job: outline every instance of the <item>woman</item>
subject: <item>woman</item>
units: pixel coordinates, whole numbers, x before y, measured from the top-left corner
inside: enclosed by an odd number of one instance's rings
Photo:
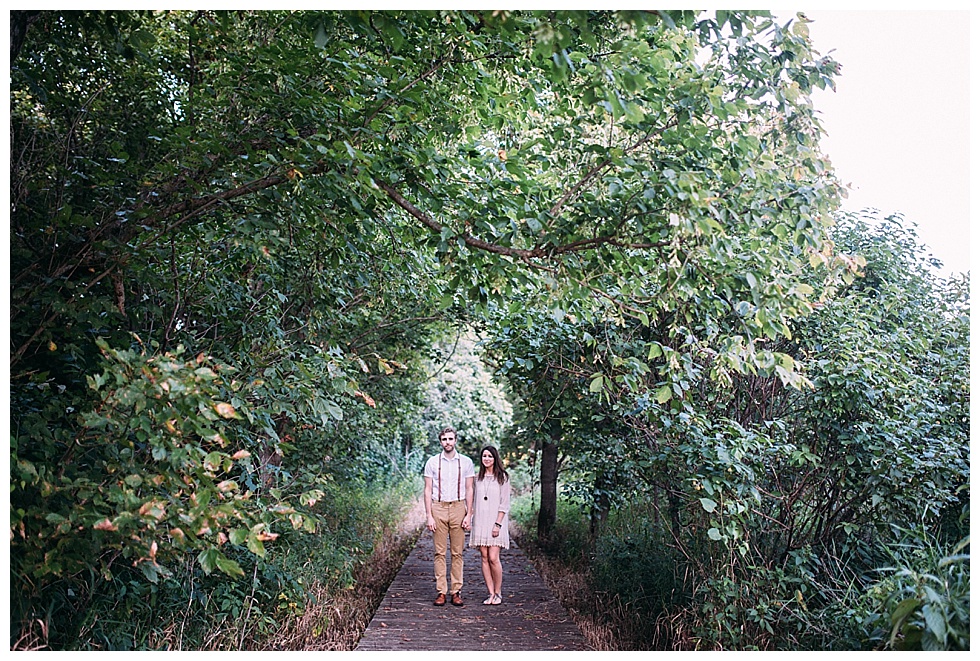
[[[481,450],[480,469],[475,483],[474,494],[474,512],[471,524],[470,546],[480,549],[483,575],[490,595],[483,603],[488,605],[501,603],[502,567],[499,556],[501,548],[509,549],[508,516],[510,501],[510,484],[508,476],[501,463],[497,448],[488,445]]]

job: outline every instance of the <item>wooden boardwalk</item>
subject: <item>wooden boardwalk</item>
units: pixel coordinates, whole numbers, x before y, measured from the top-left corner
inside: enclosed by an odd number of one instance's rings
[[[511,548],[500,551],[503,570],[503,603],[493,606],[481,603],[487,597],[479,552],[468,547],[464,551],[464,606],[432,606],[432,600],[436,597],[433,569],[433,541],[431,532],[423,530],[418,542],[389,588],[380,606],[358,644],[356,651],[462,650],[589,650],[584,637],[574,622],[545,584],[525,554],[511,540]]]

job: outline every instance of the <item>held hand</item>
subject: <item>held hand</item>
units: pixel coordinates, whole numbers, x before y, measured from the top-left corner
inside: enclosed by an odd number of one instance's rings
[[[436,525],[436,524],[435,520],[433,516],[429,515],[427,518],[427,526],[428,530],[434,532]]]
[[[461,524],[463,529],[465,530],[469,530],[471,525],[471,517],[467,514],[463,519],[462,524]]]

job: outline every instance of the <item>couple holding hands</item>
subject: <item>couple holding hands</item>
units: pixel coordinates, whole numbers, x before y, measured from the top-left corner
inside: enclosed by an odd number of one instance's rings
[[[446,604],[448,596],[454,606],[463,606],[461,591],[463,583],[463,553],[466,531],[470,532],[470,547],[478,548],[481,554],[482,571],[489,595],[483,604],[501,604],[502,567],[500,561],[500,548],[509,549],[508,518],[510,499],[510,482],[494,446],[482,448],[478,475],[475,471],[472,460],[456,451],[457,436],[454,428],[445,428],[438,435],[443,451],[426,462],[424,470],[424,501],[428,529],[434,533],[434,564],[437,596],[433,604],[439,607]],[[451,570],[448,582],[446,562],[447,536],[451,554]]]

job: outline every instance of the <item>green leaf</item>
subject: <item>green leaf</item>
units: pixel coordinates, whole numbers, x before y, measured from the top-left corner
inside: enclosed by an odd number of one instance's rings
[[[700,502],[704,510],[710,513],[715,511],[717,504],[714,500],[706,498],[699,498]]]
[[[223,554],[219,552],[216,557],[215,561],[218,569],[227,575],[234,578],[244,576],[244,572],[237,562],[228,558]]]
[[[324,49],[328,43],[329,39],[324,28],[323,24],[320,24],[317,29],[315,34],[314,41],[315,44],[318,49]]]
[[[330,399],[323,400],[323,405],[327,412],[333,420],[337,420],[338,421],[343,420],[344,416],[343,410],[337,403]],[[328,424],[328,420],[324,419],[324,424]]]
[[[908,598],[900,602],[891,615],[891,622],[894,628],[899,625],[913,612],[922,604],[921,600],[914,598]]]
[[[217,451],[210,452],[204,459],[203,464],[206,471],[217,471],[221,466],[223,454]]]
[[[643,108],[643,107],[632,101],[626,104],[626,120],[633,123],[640,123],[645,119],[646,113]]]
[[[664,385],[657,389],[655,395],[655,399],[658,403],[663,404],[670,400],[673,394],[672,389],[670,385]]]
[[[208,548],[201,552],[198,556],[197,560],[206,574],[210,575],[212,571],[216,568],[217,558],[219,554],[218,550],[214,548]]]
[[[247,547],[251,552],[260,557],[265,557],[266,551],[263,542],[257,538],[255,531],[249,531],[247,537]]]
[[[159,580],[160,573],[158,565],[152,562],[147,561],[138,563],[144,576],[152,583],[157,584]]]
[[[927,627],[933,634],[937,640],[944,643],[947,637],[947,630],[946,621],[944,614],[940,608],[932,604],[927,604],[923,606],[923,614]]]

